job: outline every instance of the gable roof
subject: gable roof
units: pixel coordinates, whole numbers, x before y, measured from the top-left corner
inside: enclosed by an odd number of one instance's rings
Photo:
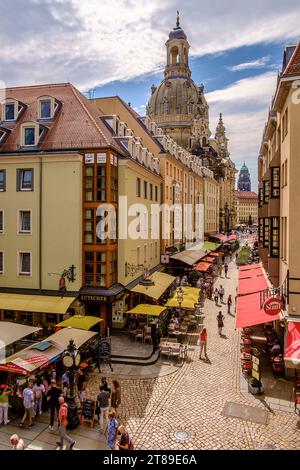
[[[283,71],[283,77],[286,77],[300,74],[300,41],[297,46],[289,46],[294,48],[293,52],[288,62],[286,67]],[[285,54],[287,53],[285,50]]]
[[[39,151],[73,149],[78,149],[110,147],[122,154],[124,153],[122,148],[113,138],[112,132],[106,127],[100,118],[103,113],[70,83],[63,83],[59,84],[55,84],[10,88],[6,89],[6,96],[19,101],[25,104],[26,108],[15,124],[5,123],[5,128],[9,129],[11,132],[4,144],[0,144],[0,153],[7,152],[25,151],[20,147],[21,139],[20,133],[22,124],[31,121],[38,122],[38,99],[42,96],[48,96],[52,97],[62,104],[52,120],[39,122],[48,129],[43,139],[35,150]],[[34,147],[31,151],[35,151]]]
[[[251,191],[241,191],[235,190],[235,197],[237,197],[239,199],[258,199],[258,195],[255,192]]]

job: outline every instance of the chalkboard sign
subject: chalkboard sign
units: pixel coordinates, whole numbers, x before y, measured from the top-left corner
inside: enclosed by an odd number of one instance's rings
[[[111,343],[110,338],[101,338],[99,346],[99,373],[100,371],[100,364],[103,363],[107,363],[110,367],[112,371],[111,359]]]
[[[81,416],[81,424],[83,421],[87,421],[91,423],[91,427],[93,427],[94,423],[95,412],[96,406],[96,402],[92,400],[88,399],[84,401],[82,405]]]

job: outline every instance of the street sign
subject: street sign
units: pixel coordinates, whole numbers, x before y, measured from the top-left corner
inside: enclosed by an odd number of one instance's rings
[[[265,313],[271,316],[276,315],[280,313],[283,307],[282,301],[280,298],[272,297],[268,299],[267,299],[264,304],[264,309]]]

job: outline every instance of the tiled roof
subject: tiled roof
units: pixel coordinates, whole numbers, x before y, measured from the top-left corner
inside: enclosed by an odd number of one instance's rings
[[[37,101],[40,96],[51,96],[63,104],[56,114],[52,121],[40,123],[47,127],[47,131],[42,141],[38,146],[38,150],[81,149],[108,147],[113,147],[117,152],[124,154],[123,150],[113,138],[112,134],[109,129],[105,126],[100,117],[103,113],[70,83],[59,84],[31,86],[12,88],[6,89],[6,97],[20,101],[26,105],[26,110],[20,117],[15,125],[4,124],[5,128],[10,129],[11,133],[3,144],[0,144],[0,153],[20,151],[20,141],[21,143],[20,128],[21,124],[30,121],[38,121]]]
[[[295,49],[289,62],[286,68],[283,72],[283,77],[289,76],[298,75],[300,74],[300,42],[299,42]]]
[[[239,198],[240,199],[258,199],[258,196],[255,192],[251,191],[235,191],[235,197]]]

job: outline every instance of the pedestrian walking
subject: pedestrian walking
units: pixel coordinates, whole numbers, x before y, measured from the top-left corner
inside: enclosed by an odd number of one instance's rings
[[[112,385],[111,402],[111,407],[115,409],[116,418],[120,417],[119,416],[119,407],[121,403],[121,389],[120,384],[118,380],[114,380],[112,381],[113,387]]]
[[[3,423],[5,425],[9,424],[10,420],[8,418],[9,398],[10,393],[11,395],[11,389],[8,385],[4,384],[0,386],[0,425]]]
[[[222,285],[220,285],[219,291],[218,291],[221,303],[223,303],[224,295],[225,295],[225,291]]]
[[[69,450],[70,448],[71,451],[74,446],[76,441],[68,435],[66,433],[66,428],[68,423],[67,419],[68,413],[68,406],[63,397],[59,397],[59,406],[60,404],[58,416],[59,428],[60,441],[57,442],[57,445],[61,448],[63,448],[64,440],[66,440],[70,445]]]
[[[216,288],[214,292],[214,298],[215,304],[217,307],[219,300],[219,292],[217,288]]]
[[[97,398],[97,409],[99,410],[100,420],[100,427],[99,432],[104,432],[106,428],[108,420],[109,405],[110,395],[110,391],[106,390],[104,385],[100,385],[99,390],[101,391],[100,392]]]
[[[225,262],[225,258],[226,260],[225,252],[222,256],[222,262],[224,265]]]
[[[228,265],[226,262],[224,265],[225,276],[227,279],[228,269]]]
[[[105,431],[105,435],[107,440],[107,444],[110,449],[114,450],[116,442],[117,437],[117,433],[119,425],[119,424],[116,418],[116,414],[114,410],[113,409],[109,411],[108,417],[108,421],[107,426]]]
[[[223,316],[221,311],[220,311],[217,316],[218,330],[219,335],[221,336],[222,334],[222,329],[224,326],[224,321],[223,323],[224,317],[225,316]]]
[[[231,294],[228,296],[227,303],[227,313],[230,314],[231,314],[232,299],[232,295]]]
[[[36,416],[37,415],[41,415],[42,413],[42,405],[43,395],[45,392],[45,388],[40,377],[38,377],[36,383],[33,387],[34,396],[35,400],[34,407]]]
[[[55,380],[53,379],[51,382],[51,387],[48,392],[47,396],[48,404],[49,402],[50,414],[50,425],[49,427],[52,432],[54,430],[53,426],[54,424],[55,410],[56,412],[58,417],[60,405],[59,402],[59,397],[60,397],[62,392],[61,392],[60,388],[58,388]]]
[[[134,450],[134,446],[131,438],[123,425],[120,425],[118,429],[119,438],[117,442],[117,445],[118,449],[123,450]]]
[[[24,450],[25,448],[24,441],[16,434],[15,434],[10,437],[10,441],[12,445],[12,450]]]
[[[218,274],[220,278],[222,275],[222,268],[223,270],[221,263],[218,267]]]
[[[203,328],[199,335],[200,349],[199,359],[201,359],[202,353],[204,350],[204,354],[207,359],[207,333],[206,328]]]
[[[34,401],[33,382],[29,380],[28,385],[24,390],[23,393],[23,405],[25,409],[24,415],[21,422],[19,426],[22,428],[24,427],[24,423],[27,418],[28,418],[29,423],[29,427],[32,427],[34,423],[33,424],[32,420],[35,414],[34,411]]]

